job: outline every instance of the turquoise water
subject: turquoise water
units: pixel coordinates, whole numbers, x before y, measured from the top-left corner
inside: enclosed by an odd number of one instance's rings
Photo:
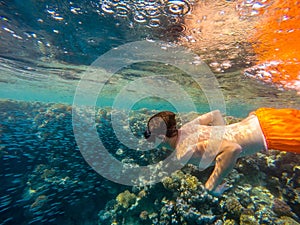
[[[124,185],[132,176],[121,177],[117,165],[115,169],[103,155],[93,155],[98,147],[88,145],[91,137],[89,131],[94,130],[109,154],[130,168],[155,164],[169,156],[171,151],[160,146],[148,148],[142,139],[147,119],[157,111],[170,110],[178,113],[182,122],[188,121],[195,116],[220,107],[228,122],[238,120],[259,107],[287,107],[300,109],[300,98],[294,91],[284,91],[243,76],[243,70],[248,64],[240,62],[222,72],[216,72],[208,66],[210,62],[198,58],[194,53],[177,51],[183,27],[183,16],[192,12],[195,1],[0,1],[0,160],[0,224],[71,224],[225,224],[298,224],[300,215],[299,154],[272,152],[262,153],[240,160],[227,180],[231,187],[222,197],[212,196],[204,190],[203,185],[211,171],[211,168],[201,172],[188,165],[182,171],[168,176],[163,182],[147,185],[143,181],[144,177],[139,177],[139,185]],[[138,41],[151,45],[162,42],[155,60],[130,60],[137,57],[143,57],[156,48],[121,51],[123,46]],[[93,125],[81,127],[79,139],[74,125],[91,120]],[[131,146],[122,141],[130,131],[133,135]],[[87,107],[79,114],[82,121],[76,121],[77,105]],[[109,70],[118,65],[127,64],[113,73]],[[83,156],[83,152],[93,159],[92,163]],[[168,59],[172,58],[172,63],[163,58],[165,51]],[[104,170],[103,174],[95,171],[95,167]],[[188,72],[194,69],[197,76],[193,76]],[[111,52],[115,52],[112,58],[107,57]],[[82,142],[87,150],[82,152]]]

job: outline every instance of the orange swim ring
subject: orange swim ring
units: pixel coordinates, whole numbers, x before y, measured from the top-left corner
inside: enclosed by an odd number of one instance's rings
[[[275,0],[268,2],[268,6],[263,8],[260,12],[260,18],[256,24],[253,34],[249,36],[249,41],[252,45],[257,58],[257,65],[244,71],[248,75],[270,83],[274,84],[278,87],[285,89],[291,89],[296,90],[300,95],[300,1],[294,0]]]

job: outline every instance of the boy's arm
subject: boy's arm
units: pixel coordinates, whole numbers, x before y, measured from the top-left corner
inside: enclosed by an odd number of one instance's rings
[[[215,168],[214,169],[211,175],[205,184],[205,188],[209,191],[216,195],[220,195],[225,189],[224,190],[224,185],[218,185],[221,183],[225,176],[227,176],[230,171],[232,170],[235,165],[236,161],[240,154],[242,150],[241,146],[236,143],[226,141],[222,141],[220,152],[216,158]]]
[[[208,113],[202,115],[198,117],[192,121],[191,122],[191,123],[203,125],[208,125],[210,124],[214,126],[215,125],[225,125],[225,122],[220,111],[219,110],[215,110]]]

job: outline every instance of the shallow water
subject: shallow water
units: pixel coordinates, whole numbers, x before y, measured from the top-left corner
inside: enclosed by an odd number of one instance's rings
[[[219,107],[229,123],[244,117],[259,107],[279,107],[300,108],[300,98],[295,91],[279,89],[245,76],[243,70],[254,64],[253,53],[240,39],[213,39],[207,42],[207,36],[218,37],[223,30],[205,30],[204,43],[195,49],[190,35],[195,27],[186,26],[183,22],[195,16],[197,1],[25,1],[0,1],[0,138],[0,194],[0,224],[171,224],[229,224],[230,220],[242,224],[253,220],[260,224],[298,224],[300,215],[299,155],[274,152],[260,153],[252,157],[241,159],[227,180],[232,187],[221,197],[213,197],[203,189],[203,185],[212,169],[200,172],[188,166],[183,169],[184,174],[168,174],[169,178],[160,183],[145,185],[145,177],[140,176],[138,181],[144,185],[127,186],[111,180],[130,180],[131,176],[120,178],[119,170],[98,155],[86,154],[94,159],[92,168],[82,155],[90,150],[94,154],[93,145],[85,144],[86,152],[81,149],[83,143],[90,141],[89,131],[94,129],[106,150],[129,170],[157,163],[172,153],[163,147],[145,145],[142,137],[147,119],[155,112],[162,110],[177,111],[183,123],[197,115]],[[117,52],[125,45],[137,41],[156,44],[164,41],[156,60],[133,61],[135,50],[117,58],[102,57],[104,53]],[[239,13],[241,21],[251,23],[259,2],[244,1],[236,9]],[[165,54],[174,59],[173,63],[165,62],[164,52],[171,52],[179,46],[194,50],[181,57],[182,52],[178,49],[178,56]],[[222,13],[227,12],[235,1],[221,1],[212,7]],[[82,127],[80,138],[74,136],[74,124],[88,122],[92,114],[92,127]],[[81,121],[76,121],[76,104],[85,106]],[[127,65],[111,75],[109,68],[113,69],[117,61]],[[130,133],[134,148],[121,141]],[[181,68],[195,69],[197,76],[193,77]],[[145,56],[151,49],[139,49],[138,56]],[[94,61],[98,58],[106,60],[102,68]],[[207,1],[202,1],[208,11],[212,8]],[[95,167],[106,171],[102,174],[94,171]],[[103,89],[93,89],[98,84],[103,84]],[[87,85],[83,90],[79,89],[83,83]],[[156,174],[151,173],[151,179],[155,180]],[[208,16],[204,23],[211,24]],[[75,97],[83,93],[84,98]],[[207,11],[206,16],[215,12]]]
[[[19,62],[6,59],[1,62],[0,74],[1,72],[1,87],[0,92],[2,98],[26,101],[56,102],[58,103],[73,104],[76,89],[81,78],[91,69],[87,66],[69,65],[57,63],[37,63]],[[292,91],[282,91],[270,86],[249,78],[245,77],[240,69],[236,71],[219,74],[215,74],[218,84],[217,88],[220,90],[225,101],[226,109],[226,114],[234,116],[243,117],[247,115],[250,111],[262,106],[299,108],[300,98]],[[127,86],[131,82],[143,77],[163,76],[173,77],[182,88],[189,90],[188,94],[197,106],[197,111],[202,113],[207,112],[210,108],[207,99],[201,88],[190,84],[195,82],[190,78],[181,70],[172,66],[165,66],[158,62],[156,63],[138,63],[126,68],[124,68],[110,78],[112,81],[106,84],[104,89],[101,94],[101,98],[97,103],[98,106],[112,106],[115,96],[117,96],[122,88]],[[149,98],[150,104],[145,101],[140,103],[134,108],[165,109],[172,109],[165,99]],[[96,67],[93,71],[106,74]],[[153,90],[153,95],[157,94],[160,90]],[[134,90],[138,94],[142,90]],[[171,87],[169,91],[174,91]]]

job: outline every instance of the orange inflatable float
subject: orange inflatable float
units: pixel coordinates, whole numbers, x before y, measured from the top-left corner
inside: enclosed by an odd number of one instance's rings
[[[264,108],[260,108],[253,113],[258,117],[260,125],[266,140],[268,149],[272,149],[293,152],[300,153],[300,110],[292,109],[284,109]]]
[[[272,83],[279,87],[286,89],[291,89],[296,90],[300,95],[300,1],[294,0],[276,0],[267,2],[269,5],[261,9],[260,14],[260,18],[255,26],[254,33],[249,37],[249,41],[252,45],[256,56],[257,62],[256,66],[246,70],[245,73],[250,76],[257,78],[266,82]]]

